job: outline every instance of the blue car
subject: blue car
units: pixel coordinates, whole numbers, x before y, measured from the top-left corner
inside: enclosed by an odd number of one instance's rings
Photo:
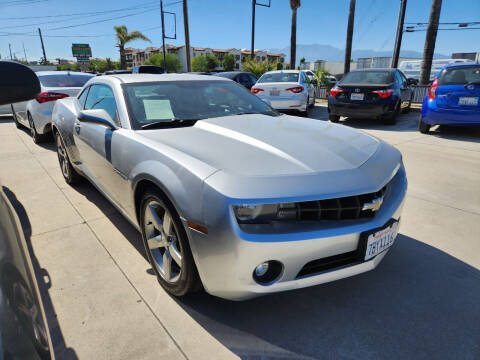
[[[442,69],[429,89],[428,94],[423,101],[422,112],[419,122],[419,131],[422,133],[428,133],[432,125],[441,125],[476,126],[480,125],[480,64],[467,63],[447,65]]]

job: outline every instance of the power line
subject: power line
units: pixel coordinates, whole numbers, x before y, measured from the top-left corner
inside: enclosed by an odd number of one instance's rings
[[[135,10],[140,8],[147,7],[153,4],[157,4],[159,2],[155,0],[129,7],[116,9],[92,12],[83,12],[66,14],[46,15],[41,16],[43,18],[51,18],[66,17],[87,15],[98,15],[107,13],[127,11],[130,10]],[[0,18],[0,20],[17,20],[38,19],[39,16],[29,16],[27,17],[6,17]]]

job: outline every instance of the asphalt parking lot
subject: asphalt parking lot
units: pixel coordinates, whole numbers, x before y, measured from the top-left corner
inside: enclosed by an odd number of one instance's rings
[[[440,128],[428,136],[417,132],[418,111],[400,116],[396,126],[386,126],[373,120],[344,120],[343,124],[364,130],[396,146],[403,154],[409,181],[409,187],[399,235],[393,248],[376,270],[355,277],[311,288],[273,295],[242,302],[231,302],[200,293],[180,300],[170,297],[161,289],[151,271],[138,233],[87,181],[75,187],[68,186],[62,178],[53,144],[34,145],[26,129],[18,131],[10,117],[0,117],[0,181],[19,214],[39,280],[57,359],[225,359],[238,357],[248,359],[480,359],[480,129]],[[327,119],[326,108],[318,103],[310,115],[320,121]]]

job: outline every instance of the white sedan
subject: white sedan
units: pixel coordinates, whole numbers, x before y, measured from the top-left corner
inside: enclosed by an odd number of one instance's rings
[[[304,116],[308,117],[308,113],[309,107],[313,106],[315,102],[315,88],[304,71],[296,70],[281,70],[279,71],[272,71],[265,73],[251,89],[251,92],[275,109],[282,111],[298,111]]]
[[[39,79],[41,86],[41,91],[35,99],[24,102],[16,103],[11,105],[13,117],[17,127],[24,126],[29,128],[34,142],[38,143],[45,139],[46,136],[51,133],[52,113],[55,101],[70,96],[76,96],[83,86],[93,75],[78,72],[62,71],[41,71],[36,73]]]

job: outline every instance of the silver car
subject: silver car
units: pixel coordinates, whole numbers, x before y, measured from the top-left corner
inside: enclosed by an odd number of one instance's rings
[[[149,75],[134,74],[92,78],[77,97],[66,98],[56,102],[53,114],[53,125],[61,170],[67,183],[73,183],[83,176],[90,180],[141,233],[148,257],[161,285],[171,294],[181,296],[203,287],[208,293],[228,299],[241,300],[264,294],[307,287],[355,275],[375,268],[393,244],[397,233],[407,185],[405,171],[399,151],[374,137],[341,125],[280,114],[236,83],[217,77],[182,74]]]
[[[51,131],[52,112],[55,101],[70,96],[76,96],[83,86],[93,75],[78,72],[62,71],[40,71],[36,73],[40,81],[41,87],[41,92],[35,99],[24,102],[16,103],[11,105],[13,117],[17,127],[24,126],[29,128],[34,142],[38,143],[44,140]]]
[[[251,92],[275,109],[282,111],[297,111],[303,116],[308,117],[309,108],[315,104],[315,87],[304,71],[298,70],[283,70],[279,71],[271,71],[262,75],[255,85],[251,88]]]

